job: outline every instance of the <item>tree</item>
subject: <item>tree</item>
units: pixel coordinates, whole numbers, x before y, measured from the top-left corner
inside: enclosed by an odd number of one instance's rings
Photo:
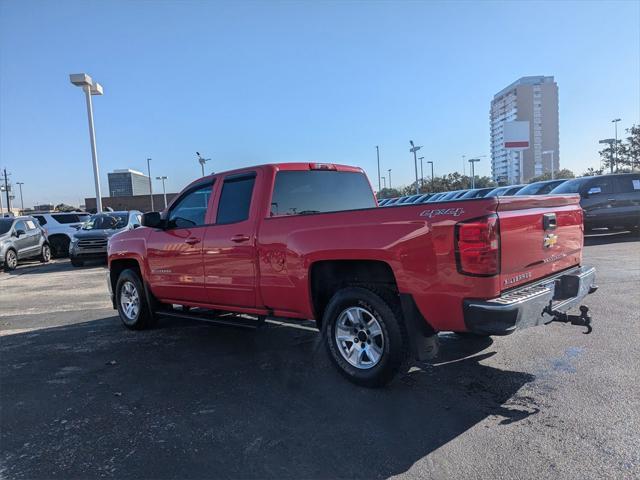
[[[640,125],[634,125],[625,131],[630,135],[626,139],[626,143],[623,143],[622,154],[625,165],[630,167],[633,169],[640,168]]]
[[[55,210],[61,212],[71,212],[76,211],[76,207],[71,206],[63,203],[62,203],[55,206]]]
[[[582,174],[583,178],[585,176],[591,176],[602,175],[603,173],[603,169],[595,169],[591,167],[590,167]]]
[[[567,169],[562,169],[555,172],[554,177],[556,179],[566,179],[575,178],[575,174],[571,170]],[[532,183],[536,182],[541,181],[551,180],[551,172],[545,172],[545,173],[536,177],[531,178],[527,183]]]
[[[384,188],[377,193],[377,198],[379,199],[390,198],[394,198],[400,196],[400,192],[396,189],[390,188]]]

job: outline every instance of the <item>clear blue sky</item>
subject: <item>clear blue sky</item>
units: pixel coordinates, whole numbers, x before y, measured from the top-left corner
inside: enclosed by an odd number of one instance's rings
[[[68,73],[87,72],[104,85],[105,96],[93,99],[103,192],[107,193],[106,173],[119,167],[146,170],[146,157],[153,157],[152,175],[167,175],[169,191],[177,191],[201,173],[194,151],[214,159],[209,166],[216,171],[257,163],[295,161],[339,162],[364,166],[375,184],[375,145],[380,145],[383,169],[392,168],[393,184],[410,182],[413,174],[408,139],[424,146],[424,156],[436,161],[436,174],[462,169],[461,155],[489,155],[489,103],[493,94],[523,75],[554,75],[560,87],[560,165],[579,172],[598,163],[597,140],[613,136],[612,117],[622,117],[621,128],[640,123],[640,2],[320,2],[110,1],[0,1],[0,167],[7,167],[15,181],[24,181],[25,204],[62,201],[75,204],[94,193],[85,107],[81,91],[69,84]],[[488,156],[478,167],[479,174],[490,174]]]

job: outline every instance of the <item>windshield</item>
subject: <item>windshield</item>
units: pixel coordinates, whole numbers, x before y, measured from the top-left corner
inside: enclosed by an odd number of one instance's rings
[[[556,194],[571,193],[578,193],[585,180],[582,178],[578,179],[570,180],[560,185],[550,192]]]
[[[7,233],[10,230],[13,223],[13,219],[0,219],[0,235]]]
[[[115,229],[119,229],[125,227],[128,221],[128,214],[99,214],[97,215],[93,215],[87,222],[82,225],[82,230],[92,230]]]

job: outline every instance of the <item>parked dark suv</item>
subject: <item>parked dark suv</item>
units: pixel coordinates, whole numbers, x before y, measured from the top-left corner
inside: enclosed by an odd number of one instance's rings
[[[5,270],[13,270],[17,267],[19,260],[34,258],[39,258],[43,262],[47,262],[51,259],[51,254],[49,245],[45,231],[33,217],[23,216],[24,217],[6,218],[0,218],[0,266],[3,266]]]
[[[637,231],[640,227],[640,173],[627,173],[585,177],[569,180],[552,190],[550,194],[580,193],[581,199],[581,205],[584,211],[584,218],[585,230],[600,228],[633,230]]]

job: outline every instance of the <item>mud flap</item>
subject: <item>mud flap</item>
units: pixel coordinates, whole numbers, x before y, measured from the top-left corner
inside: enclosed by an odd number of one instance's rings
[[[413,298],[410,294],[399,294],[401,306],[410,344],[411,356],[418,361],[423,361],[432,359],[437,356],[439,349],[439,343],[437,333],[428,323],[418,309]]]

